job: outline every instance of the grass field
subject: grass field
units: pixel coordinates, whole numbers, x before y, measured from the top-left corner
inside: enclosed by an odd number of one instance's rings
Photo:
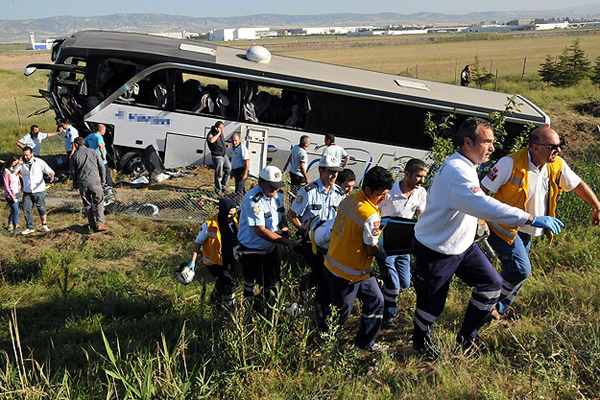
[[[189,287],[176,283],[171,270],[188,256],[190,245],[199,227],[191,224],[158,222],[122,216],[107,216],[113,230],[105,235],[84,234],[84,216],[58,208],[48,210],[51,233],[17,237],[0,230],[0,394],[7,399],[199,399],[203,398],[284,399],[600,399],[600,327],[597,320],[600,303],[600,229],[589,227],[589,208],[572,194],[565,194],[559,206],[560,216],[568,226],[551,247],[541,239],[532,246],[533,273],[506,322],[488,325],[481,334],[496,350],[479,356],[466,356],[452,347],[471,290],[455,281],[433,337],[442,349],[442,358],[429,363],[411,352],[410,341],[414,292],[411,288],[400,297],[399,329],[383,331],[381,339],[391,350],[378,357],[352,351],[351,341],[358,324],[356,317],[336,335],[321,337],[315,332],[314,311],[309,306],[307,314],[296,318],[277,311],[272,319],[264,319],[243,308],[231,316],[210,302],[213,281],[203,269]],[[477,50],[485,66],[484,49],[502,66],[505,60],[560,52],[573,38],[540,38],[480,40],[457,43],[375,45],[311,51],[289,50],[285,54],[397,73],[419,59],[420,76],[445,81],[453,80],[454,62],[469,63]],[[600,91],[588,81],[568,90],[543,86],[532,72],[522,80],[518,70],[499,82],[502,90],[524,94],[550,114],[554,126],[570,143],[564,157],[597,193],[600,189],[600,148],[592,127],[600,123],[598,116],[577,112],[577,108],[600,98]],[[44,106],[44,100],[27,97],[46,85],[42,73],[26,79],[19,73],[0,70],[0,154],[15,152],[14,143],[32,122],[53,130],[52,115],[30,118],[19,127],[13,98],[17,98],[23,116]],[[299,299],[299,278],[306,269],[297,255],[284,252],[282,303],[287,305]],[[600,36],[582,36],[581,46],[593,56]],[[241,293],[241,274],[237,274],[238,297]],[[0,206],[2,218],[7,214],[7,206]],[[451,66],[451,74],[446,76],[446,65]],[[60,139],[52,145],[60,150]]]

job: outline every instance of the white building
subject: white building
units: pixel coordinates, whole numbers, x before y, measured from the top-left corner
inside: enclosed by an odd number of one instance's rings
[[[546,30],[561,29],[565,29],[569,28],[569,22],[562,22],[560,23],[547,23],[535,24],[535,30]]]
[[[180,31],[182,32],[167,32],[149,33],[149,35],[159,36],[177,39],[188,39],[190,38],[199,36],[199,34],[198,33],[188,32],[184,30]]]
[[[214,29],[209,32],[209,41],[222,41],[245,40],[251,40],[260,38],[265,37],[276,36],[277,33],[275,31],[271,31],[269,27],[261,27],[257,28],[240,28],[232,29],[234,28],[222,29]]]
[[[428,29],[420,29],[416,30],[371,30],[352,32],[348,33],[347,36],[384,36],[391,35],[389,36],[401,35],[424,34],[428,33]]]

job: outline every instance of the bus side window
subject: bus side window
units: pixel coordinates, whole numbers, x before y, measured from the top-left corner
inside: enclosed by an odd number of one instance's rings
[[[222,118],[234,114],[237,116],[237,112],[232,112],[230,99],[231,95],[228,90],[228,81],[224,79],[183,72],[177,72],[175,91],[175,98],[176,110],[195,114],[220,116]],[[234,92],[234,97],[237,96]]]
[[[303,129],[307,115],[311,109],[310,102],[307,93],[292,89],[260,85],[249,82],[244,99],[244,119],[253,122],[259,122]]]
[[[142,79],[136,83],[137,87],[133,86],[130,93],[126,93],[119,101],[123,102],[134,105],[162,109],[168,108],[169,92],[169,81],[167,71],[161,70],[162,71],[157,71]]]

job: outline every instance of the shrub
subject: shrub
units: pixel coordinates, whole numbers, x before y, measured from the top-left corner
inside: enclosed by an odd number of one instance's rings
[[[579,39],[575,39],[572,45],[564,49],[562,55],[558,59],[553,61],[551,55],[548,55],[545,61],[538,72],[542,80],[549,83],[554,86],[561,87],[569,87],[575,85],[588,76],[590,69],[590,64],[585,53],[581,48],[579,44]]]

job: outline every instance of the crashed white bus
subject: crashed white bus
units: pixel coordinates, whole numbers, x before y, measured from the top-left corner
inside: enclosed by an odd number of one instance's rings
[[[39,90],[60,118],[69,118],[81,132],[90,131],[97,122],[107,125],[106,141],[111,160],[119,170],[134,170],[142,167],[141,154],[150,144],[155,148],[167,168],[195,164],[211,164],[211,159],[205,139],[209,128],[219,119],[225,123],[225,138],[238,131],[251,152],[251,174],[256,174],[263,165],[273,164],[287,170],[290,150],[302,134],[309,134],[313,143],[309,149],[309,176],[317,177],[316,162],[322,153],[324,133],[332,133],[350,155],[349,166],[360,178],[373,164],[389,168],[402,168],[407,159],[413,157],[424,158],[432,143],[423,128],[426,112],[433,112],[439,117],[455,112],[459,121],[469,116],[486,116],[491,112],[504,110],[511,95],[279,56],[272,56],[262,48],[248,56],[246,51],[203,43],[140,34],[99,31],[81,31],[56,44],[52,52],[53,64],[30,64],[25,71],[26,76],[38,69],[50,69],[48,90]],[[518,96],[521,110],[507,117],[507,128],[520,131],[525,123],[549,124],[549,116],[525,98]]]

